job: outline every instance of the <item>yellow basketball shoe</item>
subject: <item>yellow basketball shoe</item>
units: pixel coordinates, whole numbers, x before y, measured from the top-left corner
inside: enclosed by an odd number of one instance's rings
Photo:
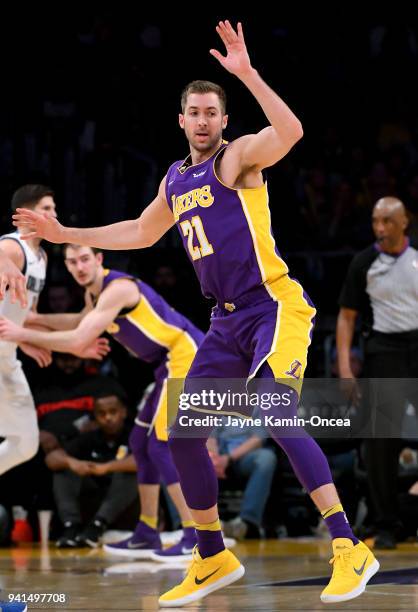
[[[231,551],[226,549],[215,555],[202,559],[198,551],[197,545],[193,550],[193,560],[189,567],[185,578],[182,583],[162,595],[159,599],[159,607],[180,607],[198,600],[217,590],[234,582],[241,578],[245,574],[245,569]]]
[[[333,603],[350,600],[358,596],[363,593],[367,584],[370,579],[379,569],[380,565],[370,549],[362,542],[354,545],[351,539],[345,538],[337,538],[332,541],[334,555],[330,561],[333,566],[332,576],[330,582],[322,592],[320,598],[325,603]]]

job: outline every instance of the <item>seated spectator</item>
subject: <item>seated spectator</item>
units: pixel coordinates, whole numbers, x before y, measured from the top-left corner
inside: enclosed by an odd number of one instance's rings
[[[88,367],[88,362],[71,354],[53,353],[53,363],[49,371],[48,380],[34,390],[34,394],[40,432],[40,450],[33,462],[38,475],[35,496],[35,503],[37,510],[53,509],[55,505],[52,492],[52,475],[45,465],[45,456],[54,450],[83,433],[97,429],[97,423],[93,416],[94,398],[105,394],[110,395],[114,393],[125,398],[124,390],[115,379],[97,374],[90,374]]]
[[[86,370],[86,361],[71,354],[59,353],[54,353],[52,365],[47,373],[47,379],[34,389],[34,394],[39,426],[41,434],[41,445],[46,455],[54,446],[59,446],[64,442],[71,439],[92,428],[92,424],[96,427],[93,417],[94,398],[102,394],[105,388],[110,393],[115,390],[119,393],[123,393],[117,382],[111,378],[95,374],[91,375]]]
[[[271,485],[277,462],[276,454],[272,448],[263,448],[263,428],[258,428],[221,425],[215,429],[208,441],[209,453],[216,471],[218,478],[247,479],[241,509],[239,515],[230,521],[224,522],[223,528],[225,535],[238,539],[251,538],[259,538],[266,504],[270,493]]]
[[[55,505],[52,490],[52,474],[45,464],[45,455],[59,447],[65,442],[78,436],[82,432],[97,428],[97,424],[93,417],[94,398],[106,392],[109,396],[113,393],[124,394],[123,390],[114,378],[88,373],[87,368],[87,361],[70,354],[54,353],[52,365],[46,370],[40,370],[33,390],[40,432],[40,448],[36,456],[28,462],[14,468],[0,478],[0,502],[7,507],[14,520],[11,538],[13,542],[32,541],[36,528],[36,510],[53,510]],[[51,527],[53,533],[58,526],[54,519]],[[25,482],[25,487],[21,487],[21,482]]]
[[[112,525],[124,511],[137,500],[136,471],[135,459],[129,452],[128,442],[131,425],[127,420],[127,409],[123,398],[116,395],[108,395],[95,399],[94,414],[98,429],[80,435],[47,455],[46,462],[49,468],[55,472],[53,479],[55,501],[64,530],[56,545],[63,548],[83,546],[97,547],[101,537],[108,526]],[[96,497],[99,505],[92,519],[87,525],[83,525],[81,506],[81,493],[88,493],[90,503]]]

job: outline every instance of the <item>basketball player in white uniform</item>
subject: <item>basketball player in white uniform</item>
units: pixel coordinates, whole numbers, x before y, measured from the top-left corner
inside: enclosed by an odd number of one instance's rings
[[[0,444],[0,474],[19,464],[28,460],[36,454],[39,442],[39,433],[34,402],[25,376],[16,354],[17,344],[0,340],[0,436],[5,439]],[[28,317],[30,311],[35,309],[39,295],[45,283],[46,271],[46,254],[40,247],[41,239],[22,240],[20,230],[0,237],[0,247],[3,263],[6,256],[21,272],[25,279],[26,295],[11,290],[11,286],[6,290],[0,303],[0,316],[22,325]],[[41,185],[24,185],[15,192],[12,199],[12,209],[21,206],[56,216],[53,190]],[[30,345],[19,345],[22,350],[37,361],[42,368],[50,364],[51,358],[49,352]],[[11,264],[8,270],[15,270]]]

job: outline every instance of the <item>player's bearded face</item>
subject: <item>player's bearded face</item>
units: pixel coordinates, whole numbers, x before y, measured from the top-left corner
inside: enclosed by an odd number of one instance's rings
[[[200,124],[197,127],[193,121],[189,126],[186,120],[184,129],[188,141],[197,151],[202,152],[210,150],[216,146],[217,146],[222,137],[222,130],[219,125],[213,126],[215,125]]]
[[[199,152],[209,151],[218,146],[222,138],[222,131],[226,125],[227,116],[222,114],[218,96],[212,92],[205,94],[189,94],[184,114],[180,116],[180,126],[184,129],[187,139],[192,147]]]

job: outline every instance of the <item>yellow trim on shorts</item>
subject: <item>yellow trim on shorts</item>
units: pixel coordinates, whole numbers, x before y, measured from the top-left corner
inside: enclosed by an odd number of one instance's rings
[[[170,406],[173,408],[174,414],[170,415],[170,419],[168,419],[168,379],[173,379],[170,388],[170,395],[174,393],[176,397],[180,395],[183,386],[183,382],[189,370],[196,353],[197,345],[188,333],[184,332],[177,340],[168,353],[166,366],[168,371],[167,377],[163,382],[163,386],[159,401],[150,430],[155,426],[155,434],[158,440],[164,441],[168,441],[168,421],[172,422],[177,413],[178,407],[178,399],[174,399],[170,397]]]
[[[149,436],[151,433],[154,426],[155,429],[155,434],[158,440],[163,441],[168,441],[167,420],[167,378],[163,381],[160,396],[154,417],[149,430]]]
[[[313,325],[313,321],[316,311],[307,301],[303,294],[303,288],[299,283],[286,275],[268,287],[278,304],[278,311],[275,331],[270,351],[260,362],[250,378],[254,377],[262,364],[266,361],[272,370],[276,380],[292,387],[300,394],[307,362],[308,349],[311,342],[311,333]]]
[[[141,293],[141,301],[125,318],[151,340],[167,349],[167,358],[168,378],[181,379],[185,378],[197,351],[197,344],[188,332],[174,325],[167,323],[153,308],[145,296]],[[155,426],[155,433],[158,440],[167,441],[168,437],[167,424],[167,379],[165,379],[156,412],[150,427],[150,433]]]

